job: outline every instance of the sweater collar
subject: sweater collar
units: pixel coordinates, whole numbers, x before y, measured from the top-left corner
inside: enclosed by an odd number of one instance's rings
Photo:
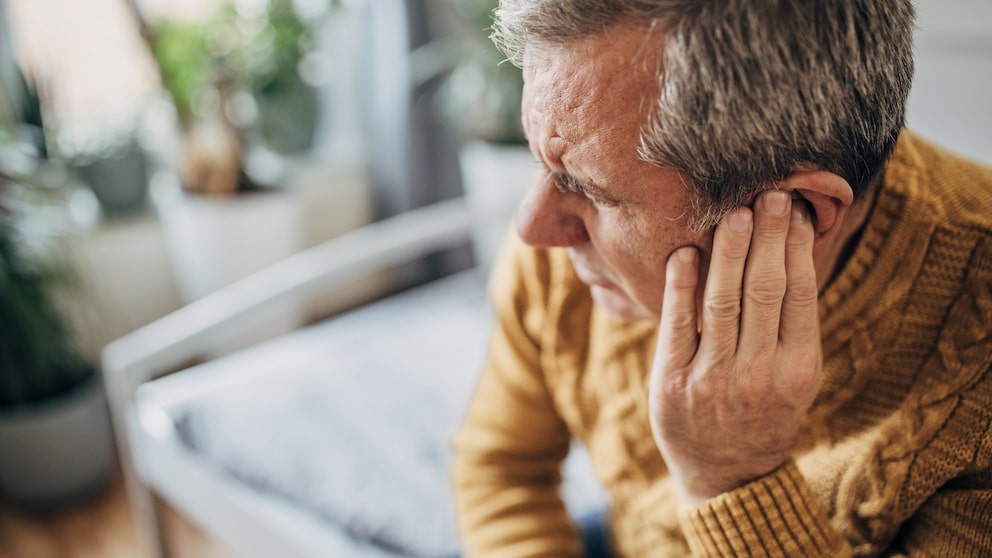
[[[821,295],[819,305],[824,347],[828,351],[828,341],[844,342],[849,337],[852,323],[870,323],[873,318],[905,297],[914,274],[905,272],[915,259],[911,255],[911,247],[931,230],[924,219],[917,219],[924,206],[920,187],[923,171],[918,139],[909,132],[904,130],[886,167],[882,184],[860,238],[847,261]]]

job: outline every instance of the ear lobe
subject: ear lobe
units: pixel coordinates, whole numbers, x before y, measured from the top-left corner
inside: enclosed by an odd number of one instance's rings
[[[854,192],[846,180],[836,174],[821,170],[795,171],[782,184],[783,189],[793,192],[794,202],[798,197],[808,204],[817,239],[832,235],[840,230],[846,211],[854,202]]]

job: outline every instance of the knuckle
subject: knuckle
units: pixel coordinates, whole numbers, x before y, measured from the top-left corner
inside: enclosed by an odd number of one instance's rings
[[[746,246],[742,246],[738,244],[728,243],[722,243],[719,245],[714,245],[714,249],[715,257],[719,259],[738,262],[744,260],[747,256],[748,251]]]
[[[703,307],[704,315],[707,319],[721,322],[738,319],[741,312],[741,301],[739,297],[731,295],[729,296],[712,296],[705,299]]]
[[[784,280],[774,277],[766,278],[754,278],[748,282],[745,292],[745,297],[749,302],[764,306],[777,305],[781,303],[787,291],[787,286]]]
[[[687,273],[669,273],[666,279],[666,283],[674,292],[685,293],[694,292],[697,282],[696,278],[694,275]]]
[[[681,399],[685,394],[687,387],[686,378],[684,374],[669,374],[661,383],[661,390],[663,397],[675,399]]]
[[[667,317],[667,321],[672,330],[695,330],[696,326],[696,322],[695,313],[688,311],[670,311]]]
[[[762,226],[756,228],[754,232],[755,239],[762,242],[773,242],[783,240],[787,235],[788,231],[788,227],[783,227],[778,223],[767,223]]]
[[[787,303],[798,305],[815,305],[818,300],[819,294],[815,279],[810,277],[805,277],[789,284],[785,293],[785,299]]]
[[[726,386],[713,377],[716,375],[708,371],[707,372],[696,374],[693,378],[688,381],[684,387],[684,396],[688,397],[692,405],[699,407],[700,406],[708,408],[719,402],[719,395]]]

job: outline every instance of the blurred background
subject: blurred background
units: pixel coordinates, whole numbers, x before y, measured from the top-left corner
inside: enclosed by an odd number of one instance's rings
[[[133,531],[113,455],[113,443],[100,384],[100,356],[105,345],[256,271],[344,233],[415,208],[463,195],[462,148],[478,144],[468,168],[481,168],[483,175],[502,164],[491,159],[506,150],[526,178],[534,165],[519,143],[519,71],[501,60],[486,38],[494,1],[397,0],[0,0],[0,556],[99,556],[104,543],[134,556],[133,534],[114,544],[115,535],[79,536],[70,525],[104,522]],[[466,246],[389,273],[368,277],[307,305],[287,305],[247,326],[215,352],[221,355],[398,290],[468,267],[484,258]],[[85,391],[96,399],[83,410],[64,411],[61,400]],[[484,201],[510,208],[527,179],[514,179],[520,186]],[[47,455],[65,448],[82,448],[68,458],[31,462],[28,454]],[[494,249],[504,229],[497,225],[486,245]],[[44,423],[67,422],[59,435]]]
[[[519,140],[517,120],[519,73],[507,65],[497,67],[496,51],[484,43],[491,2],[367,2],[360,0],[96,0],[85,2],[4,0],[0,32],[0,123],[5,206],[16,205],[21,237],[69,240],[67,257],[87,295],[72,315],[84,356],[93,360],[106,342],[289,254],[378,219],[462,193],[458,147],[473,136],[511,143]]]
[[[290,255],[370,223],[464,193],[478,205],[509,213],[534,167],[519,130],[520,72],[502,60],[486,39],[492,0],[0,0],[0,434],[5,418],[98,376],[100,351],[109,342]],[[917,72],[909,104],[908,127],[961,154],[992,165],[992,5],[984,0],[918,1]],[[393,291],[490,260],[504,228],[489,223],[473,244],[393,274],[367,279],[305,307],[292,307],[257,324],[224,351],[315,321]],[[22,516],[14,505],[0,509],[0,557],[23,555],[11,537],[34,529],[45,540],[50,520]],[[126,502],[118,494],[97,511],[127,526]]]

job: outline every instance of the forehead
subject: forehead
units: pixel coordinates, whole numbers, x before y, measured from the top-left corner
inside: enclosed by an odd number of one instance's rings
[[[568,143],[572,149],[590,142],[638,142],[640,129],[646,121],[656,99],[661,59],[661,33],[643,25],[618,24],[600,34],[559,45],[543,45],[528,52],[524,58],[524,125],[532,141],[545,141],[550,138]]]

